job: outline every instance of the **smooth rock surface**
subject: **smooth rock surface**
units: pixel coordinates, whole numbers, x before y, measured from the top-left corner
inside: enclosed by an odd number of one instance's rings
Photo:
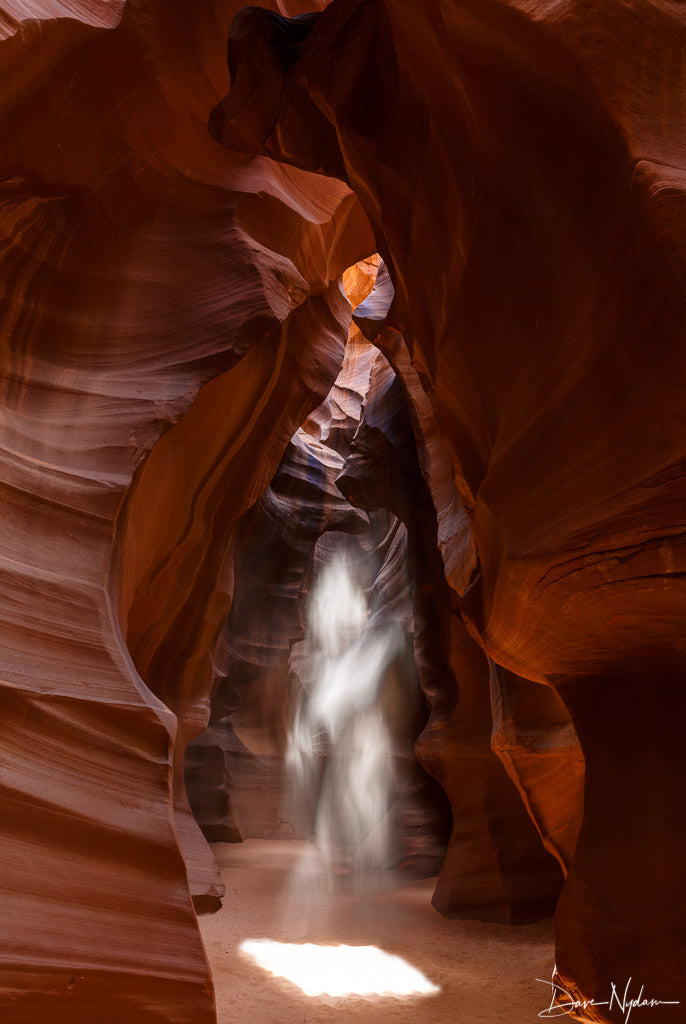
[[[205,730],[226,664],[218,637],[231,609],[239,534],[277,471],[296,429],[314,412],[294,466],[328,433],[336,470],[360,393],[344,386],[322,407],[341,366],[351,313],[337,281],[346,269],[378,249],[388,270],[357,315],[358,327],[378,343],[403,390],[435,538],[415,551],[414,605],[397,583],[399,530],[382,510],[380,587],[412,627],[417,670],[433,716],[417,751],[440,772],[459,821],[435,898],[443,910],[463,912],[471,897],[511,914],[513,905],[553,897],[560,873],[534,830],[568,873],[556,915],[556,959],[570,993],[603,998],[611,980],[639,979],[651,996],[683,1003],[658,1010],[668,1024],[683,1012],[685,797],[681,728],[684,706],[684,312],[686,133],[683,81],[684,10],[668,0],[615,6],[571,0],[335,0],[318,18],[284,19],[325,5],[281,2],[239,17],[229,45],[230,93],[224,45],[238,2],[7,0],[0,6],[0,581],[1,838],[0,1017],[9,1023],[214,1024],[214,995],[192,904],[217,906],[225,884],[188,805],[184,780],[185,747]],[[366,509],[375,483],[379,506],[405,521],[416,500],[417,466],[386,458],[374,481],[364,480],[365,459],[382,448],[386,370],[380,362],[359,446],[345,470],[351,495]],[[271,640],[236,601],[246,646],[267,651]],[[284,690],[279,665],[266,693]],[[518,835],[528,835],[525,857],[515,858]],[[272,720],[263,742],[280,743]]]
[[[420,7],[397,0],[334,1],[315,21],[276,30],[265,12],[245,12],[235,26],[228,58],[235,89],[212,114],[211,131],[227,145],[268,154],[290,164],[341,177],[356,191],[372,225],[395,292],[385,320],[386,352],[411,393],[421,387],[450,454],[452,480],[466,512],[471,540],[448,574],[469,632],[494,662],[520,678],[552,685],[562,698],[580,742],[586,770],[584,818],[556,919],[557,964],[572,994],[599,998],[615,978],[639,977],[651,991],[676,999],[682,982],[674,949],[684,949],[682,870],[686,831],[681,811],[685,769],[673,769],[670,734],[653,728],[673,704],[674,682],[686,669],[684,562],[684,305],[686,138],[681,63],[686,27],[683,8],[667,2],[616,8],[579,2],[434,0]],[[612,734],[611,749],[635,736],[642,759],[605,757],[613,703],[624,732]],[[645,771],[656,778],[648,796]]]
[[[203,1024],[214,1021],[214,996],[190,895],[216,901],[223,887],[212,856],[188,809],[183,782],[184,745],[207,724],[212,683],[211,642],[230,602],[231,570],[226,554],[233,524],[267,485],[294,430],[327,393],[342,359],[351,311],[336,282],[346,267],[374,248],[365,218],[350,191],[336,182],[310,195],[305,174],[227,154],[207,133],[207,115],[226,90],[225,38],[237,4],[136,3],[5,3],[0,21],[0,405],[2,664],[0,669],[3,881],[0,939],[0,1017],[9,1024],[32,1024],[43,1017],[66,1024],[170,1021]],[[274,237],[275,212],[293,228]]]

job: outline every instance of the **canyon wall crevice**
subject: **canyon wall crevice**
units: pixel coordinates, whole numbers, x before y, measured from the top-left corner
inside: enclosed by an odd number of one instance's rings
[[[413,587],[407,571],[405,529],[396,517],[397,505],[348,503],[346,487],[353,443],[358,441],[363,411],[389,383],[376,365],[385,361],[353,325],[348,338],[342,368],[328,396],[295,433],[268,489],[243,518],[233,540],[234,594],[230,613],[219,634],[213,658],[217,681],[212,700],[213,727],[191,747],[187,768],[192,804],[206,834],[217,835],[218,807],[235,808],[236,830],[250,836],[309,835],[313,822],[298,818],[291,782],[286,778],[284,760],[296,705],[305,706],[316,681],[317,654],[306,626],[309,590],[330,558],[351,557],[363,577],[370,617],[369,628],[380,637],[400,630],[406,638],[384,675],[382,704],[392,728],[398,794],[393,812],[396,858],[411,870],[437,870],[443,855],[438,834],[446,828],[429,806],[440,799],[412,756],[412,741],[426,718],[411,654],[413,631]],[[353,308],[371,289],[378,261],[370,260],[350,268],[343,277]],[[210,795],[210,779],[215,779],[215,796]]]

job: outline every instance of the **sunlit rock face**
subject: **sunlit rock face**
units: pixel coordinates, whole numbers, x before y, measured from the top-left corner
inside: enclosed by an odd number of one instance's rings
[[[351,311],[336,282],[345,268],[374,248],[364,216],[350,190],[335,181],[310,195],[307,174],[227,154],[207,133],[207,115],[226,90],[225,38],[237,4],[124,3],[4,3],[0,20],[0,216],[2,567],[2,782],[3,875],[0,935],[0,1018],[20,1024],[47,1018],[78,1024],[146,1019],[204,1024],[214,1019],[213,993],[189,892],[216,903],[222,889],[208,848],[188,811],[182,773],[185,744],[208,723],[212,641],[230,603],[231,569],[226,553],[233,526],[271,480],[293,431],[329,391],[342,359]],[[276,237],[275,219],[287,227]]]
[[[228,50],[234,91],[212,114],[210,129],[223,143],[345,179],[361,198],[396,293],[385,317],[384,352],[405,382],[419,427],[433,419],[449,453],[449,476],[428,448],[420,455],[437,506],[447,575],[465,628],[492,661],[512,675],[493,678],[494,705],[515,707],[514,690],[527,683],[552,685],[564,706],[539,700],[541,721],[574,752],[576,740],[565,724],[570,715],[585,765],[584,818],[578,835],[580,759],[575,752],[562,789],[567,806],[557,818],[544,811],[539,828],[562,863],[572,860],[556,919],[557,965],[570,991],[599,997],[616,977],[639,977],[654,991],[671,992],[682,974],[675,951],[684,938],[679,900],[686,834],[681,812],[686,788],[683,765],[675,764],[684,650],[683,315],[685,141],[681,62],[686,25],[679,5],[651,3],[619,19],[611,6],[507,0],[489,4],[443,0],[411,6],[396,0],[334,1],[319,18],[292,26],[255,11],[241,15]],[[497,728],[494,743],[533,811],[538,785],[515,761]]]

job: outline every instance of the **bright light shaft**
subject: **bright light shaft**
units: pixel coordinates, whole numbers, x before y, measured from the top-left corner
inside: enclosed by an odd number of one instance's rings
[[[363,591],[353,580],[348,563],[344,556],[338,555],[321,571],[313,589],[308,610],[308,621],[313,640],[325,656],[333,658],[340,654],[364,631],[368,618],[368,611]]]
[[[308,626],[315,655],[315,675],[308,695],[299,702],[289,737],[287,762],[306,805],[316,800],[314,832],[324,863],[386,868],[391,852],[391,826],[388,814],[393,802],[394,783],[391,738],[379,701],[382,680],[387,669],[401,648],[401,634],[397,626],[375,631],[367,628],[369,615],[364,594],[344,555],[337,555],[319,573],[308,609]],[[320,767],[321,754],[328,758],[323,774]]]
[[[441,991],[423,973],[399,956],[387,953],[375,946],[324,945],[283,943],[265,939],[242,941],[240,949],[256,961],[259,966],[276,977],[284,978],[298,986],[307,996],[396,996],[431,995]]]

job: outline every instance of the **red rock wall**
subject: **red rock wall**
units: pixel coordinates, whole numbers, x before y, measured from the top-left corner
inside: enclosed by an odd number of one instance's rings
[[[683,947],[682,886],[684,771],[672,762],[673,727],[666,722],[684,667],[684,548],[683,311],[685,142],[681,56],[686,30],[682,9],[669,3],[613,5],[523,0],[409,3],[398,0],[333,1],[306,34],[252,13],[237,23],[228,56],[235,89],[211,117],[211,131],[227,145],[269,154],[286,162],[341,176],[360,195],[396,291],[384,328],[392,361],[413,391],[422,390],[450,453],[451,473],[470,529],[455,528],[458,557],[446,565],[464,623],[491,659],[517,677],[553,686],[572,719],[586,765],[584,817],[556,920],[557,964],[571,991],[599,998],[616,978],[637,978],[661,998],[677,998],[681,975],[674,950]],[[462,522],[459,501],[452,510],[438,498],[438,519]]]
[[[545,851],[533,822],[494,750],[495,726],[489,679],[495,668],[469,634],[454,608],[439,549],[439,532],[435,508],[420,466],[410,414],[410,396],[400,377],[396,377],[383,355],[377,356],[360,424],[353,443],[353,451],[337,484],[361,507],[390,507],[401,517],[408,531],[407,548],[414,598],[414,650],[419,676],[431,714],[414,747],[421,764],[439,781],[451,804],[452,834],[433,898],[433,905],[444,915],[519,923],[552,913],[562,883],[559,869]],[[374,295],[355,312],[355,320],[383,347],[384,337],[375,333],[371,316],[380,298]],[[558,799],[560,788],[551,777],[546,809]],[[519,722],[517,715],[507,714],[508,727]],[[541,745],[546,746],[547,730],[542,722]],[[382,266],[380,290],[387,288]],[[439,451],[433,450],[434,463],[439,460]],[[527,750],[526,765],[534,760]]]
[[[347,188],[335,182],[309,199],[306,174],[226,154],[207,134],[207,115],[227,87],[224,42],[236,4],[140,3],[4,5],[0,51],[0,262],[2,429],[1,634],[3,885],[0,937],[0,1017],[9,1024],[28,1024],[44,1017],[67,1024],[172,1020],[197,1024],[214,1020],[213,991],[190,897],[218,894],[209,851],[193,825],[179,777],[185,743],[206,724],[213,678],[207,647],[230,600],[231,568],[226,552],[233,524],[268,482],[294,429],[327,392],[341,361],[350,313],[334,281],[373,245],[365,219]],[[292,227],[283,238],[271,235],[275,211]]]

